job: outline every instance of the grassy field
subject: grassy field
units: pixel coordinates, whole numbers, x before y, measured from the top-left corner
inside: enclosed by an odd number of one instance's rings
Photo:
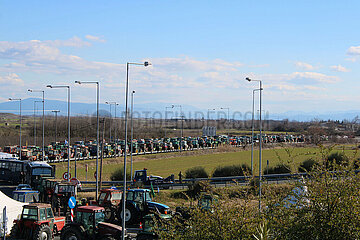
[[[168,153],[140,156],[134,156],[134,170],[147,168],[151,174],[166,177],[173,173],[176,179],[180,171],[184,174],[187,169],[196,166],[203,166],[210,175],[218,165],[230,165],[247,163],[250,167],[251,151],[246,149],[246,151],[229,147],[224,149],[206,150],[178,153]],[[300,163],[308,158],[319,159],[328,154],[330,150],[317,147],[287,147],[283,148],[264,149],[262,159],[263,170],[265,168],[268,160],[270,167],[279,163],[285,163],[290,165],[293,171],[296,171]],[[117,169],[123,167],[123,158],[104,159],[103,168],[103,180],[109,180],[112,173]],[[77,175],[80,180],[86,180],[85,165],[87,163],[89,168],[87,180],[94,180],[95,164],[95,160],[81,161],[77,163]],[[346,146],[335,146],[331,152],[340,151],[344,151],[349,158],[359,157],[359,154],[354,146],[348,145]],[[57,177],[60,178],[67,168],[67,163],[59,163],[57,166]],[[254,153],[254,169],[256,174],[258,174],[258,157],[259,153],[257,149]],[[71,175],[74,176],[74,162],[71,162]],[[130,171],[130,164],[128,164],[128,168]],[[130,162],[130,157],[126,160]]]

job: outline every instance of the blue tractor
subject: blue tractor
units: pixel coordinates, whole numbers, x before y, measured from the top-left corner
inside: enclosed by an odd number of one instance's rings
[[[170,214],[170,208],[166,205],[159,203],[153,202],[151,197],[151,193],[149,189],[132,189],[127,191],[126,197],[125,210],[125,221],[127,225],[132,225],[140,223],[142,221],[143,217],[151,213],[166,214]],[[118,205],[117,217],[120,221],[123,215],[122,212],[122,203]]]

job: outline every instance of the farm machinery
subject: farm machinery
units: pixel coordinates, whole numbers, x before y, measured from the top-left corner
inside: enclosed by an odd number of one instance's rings
[[[28,205],[24,205],[20,219],[15,220],[10,235],[12,239],[24,239],[45,240],[54,239],[54,235],[58,234],[63,228],[65,224],[65,217],[54,217],[54,215],[51,207],[49,204],[39,203],[33,203]]]

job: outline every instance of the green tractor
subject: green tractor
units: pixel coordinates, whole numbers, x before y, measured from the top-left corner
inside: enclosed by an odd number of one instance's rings
[[[142,231],[138,232],[136,240],[152,240],[159,239],[158,235],[155,233],[154,228],[155,224],[154,219],[156,219],[159,221],[157,222],[163,223],[170,220],[172,217],[172,215],[168,214],[149,214],[143,217],[143,222],[140,224],[141,230]],[[162,228],[161,231],[163,230]]]

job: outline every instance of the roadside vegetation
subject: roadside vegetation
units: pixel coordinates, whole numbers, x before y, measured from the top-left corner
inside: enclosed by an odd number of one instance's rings
[[[284,184],[262,184],[262,206],[260,215],[258,205],[258,185],[248,186],[236,186],[225,188],[213,188],[205,182],[194,183],[195,186],[186,190],[159,194],[158,199],[176,202],[177,206],[181,204],[189,209],[191,217],[187,218],[180,216],[174,217],[171,221],[166,223],[156,220],[156,231],[161,239],[274,239],[354,239],[360,239],[360,196],[359,192],[360,176],[354,172],[354,166],[358,166],[358,158],[341,152],[333,153],[333,148],[320,148],[321,158],[316,159],[316,164],[310,164],[312,168],[308,178],[290,183]],[[195,204],[202,191],[218,197],[218,202],[213,202],[211,210],[202,210]],[[335,156],[342,156],[338,162]],[[182,199],[189,199],[184,203]]]

